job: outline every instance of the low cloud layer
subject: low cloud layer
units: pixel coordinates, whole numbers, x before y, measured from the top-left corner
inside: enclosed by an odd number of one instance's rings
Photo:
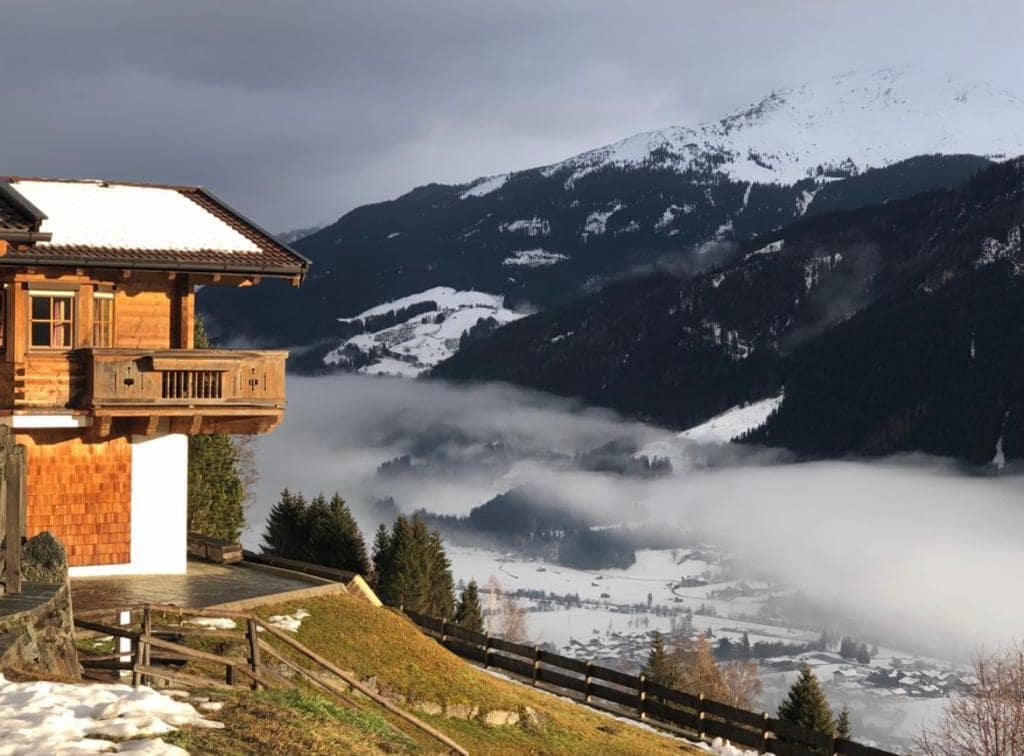
[[[506,386],[454,387],[434,382],[377,379],[347,376],[290,379],[288,416],[281,429],[259,441],[260,484],[245,540],[255,546],[268,509],[283,486],[309,493],[340,491],[365,517],[373,500],[391,495],[404,512],[422,508],[439,513],[462,514],[496,494],[524,482],[582,511],[641,513],[650,520],[681,526],[730,549],[756,569],[770,569],[831,611],[849,629],[925,650],[965,657],[981,644],[998,645],[1022,633],[1024,606],[1016,599],[1024,574],[1019,534],[1024,531],[1024,478],[969,475],[944,461],[914,458],[868,463],[854,461],[784,464],[785,456],[761,450],[700,448],[663,430],[619,419],[613,413]],[[570,458],[615,439],[671,455],[676,469],[672,478],[644,480],[577,469]],[[376,474],[381,462],[406,454],[433,460],[422,472],[390,477]]]

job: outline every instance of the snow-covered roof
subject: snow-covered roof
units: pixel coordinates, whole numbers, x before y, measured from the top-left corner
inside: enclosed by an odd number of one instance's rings
[[[28,243],[7,256],[3,262],[19,262],[21,257],[32,257],[33,264],[104,264],[165,269],[193,269],[295,276],[303,273],[309,262],[199,187],[119,183],[91,180],[8,178],[0,195],[12,209],[6,213],[21,225],[10,230],[30,231],[34,235],[19,240]],[[25,224],[33,208],[37,211],[30,227]],[[0,239],[5,227],[0,226]]]

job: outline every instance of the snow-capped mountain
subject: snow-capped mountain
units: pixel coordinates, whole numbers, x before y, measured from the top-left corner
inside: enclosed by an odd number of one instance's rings
[[[821,81],[775,91],[761,100],[718,121],[693,127],[680,126],[642,133],[543,168],[546,175],[566,175],[569,186],[589,173],[612,166],[623,168],[654,165],[682,172],[707,168],[739,182],[792,184],[823,172],[847,175],[885,166],[920,154],[975,154],[998,160],[1024,153],[1024,99],[981,82],[962,81],[951,75],[925,74],[916,70],[890,68],[872,72],[851,72]],[[499,188],[494,177],[472,185],[474,197]]]
[[[493,176],[455,186],[429,184],[390,201],[358,208],[294,245],[315,262],[310,277],[300,289],[268,285],[258,302],[235,290],[208,286],[199,297],[214,338],[247,338],[280,345],[319,344],[308,368],[354,335],[345,321],[379,305],[440,286],[503,297],[503,307],[544,309],[573,300],[622,277],[664,266],[688,276],[714,263],[736,243],[774,231],[801,218],[905,198],[921,191],[957,187],[992,161],[1024,152],[1024,101],[985,85],[959,82],[947,76],[886,70],[845,75],[774,92],[752,105],[713,123],[644,133],[548,166]]]

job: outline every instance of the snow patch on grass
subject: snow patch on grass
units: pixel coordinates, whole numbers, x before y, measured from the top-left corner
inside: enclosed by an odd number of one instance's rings
[[[43,681],[20,683],[9,681],[0,674],[0,753],[15,754],[126,752],[156,756],[168,756],[188,753],[181,749],[163,742],[157,738],[182,726],[219,729],[224,727],[223,723],[203,718],[191,705],[146,687],[133,688],[119,684],[68,684]],[[116,743],[102,738],[115,738],[128,742]]]
[[[301,627],[303,619],[312,615],[306,609],[300,609],[291,614],[283,615],[273,615],[268,618],[268,623],[277,628],[293,633],[297,633]]]

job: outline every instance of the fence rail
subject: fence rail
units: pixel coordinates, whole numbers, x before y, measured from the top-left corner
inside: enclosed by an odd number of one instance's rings
[[[632,675],[527,645],[510,642],[407,610],[406,615],[418,626],[459,656],[530,679],[535,684],[540,683],[581,694],[585,703],[592,704],[596,699],[622,707],[635,717],[680,728],[702,739],[722,737],[736,744],[781,756],[812,754],[835,754],[843,756],[893,756],[890,752],[843,739],[831,737],[769,716],[741,709],[697,695],[669,688],[647,680],[644,675]]]

